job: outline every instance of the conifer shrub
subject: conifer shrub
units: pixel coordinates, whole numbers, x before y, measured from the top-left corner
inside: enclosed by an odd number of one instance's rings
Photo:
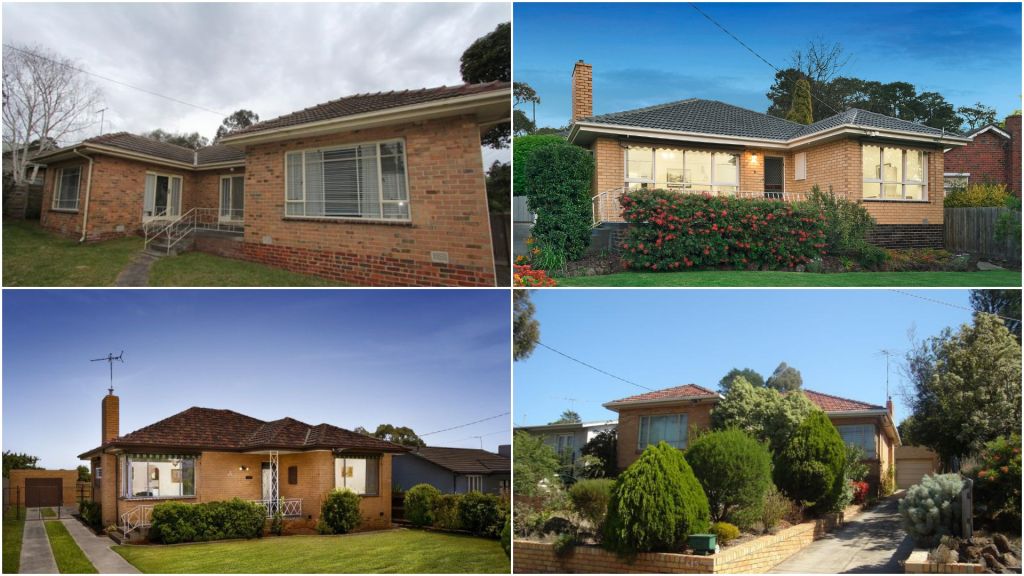
[[[429,484],[423,483],[414,486],[407,491],[404,497],[404,514],[406,519],[416,526],[428,526],[434,523],[433,512],[435,500],[440,496],[441,492],[435,487]]]
[[[787,443],[776,453],[774,475],[775,483],[789,498],[813,507],[817,513],[834,510],[842,497],[847,482],[844,474],[846,446],[835,427],[822,410],[815,410],[801,423]]]
[[[648,446],[640,457],[619,476],[612,491],[604,532],[603,545],[621,554],[628,555],[649,551],[680,551],[690,534],[707,532],[710,514],[707,499],[699,482],[694,475],[682,452],[661,441],[657,446]]]
[[[691,466],[707,497],[712,521],[732,520],[732,515],[740,509],[754,505],[762,501],[771,481],[771,456],[766,446],[738,428],[705,433],[694,441],[685,454],[687,461]]]
[[[961,516],[960,493],[964,483],[958,473],[946,474],[926,475],[919,484],[909,488],[905,497],[899,501],[898,508],[903,528],[914,540],[918,546],[929,547],[936,545],[943,535],[958,535]]]

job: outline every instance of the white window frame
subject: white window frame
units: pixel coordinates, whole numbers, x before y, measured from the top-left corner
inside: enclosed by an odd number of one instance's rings
[[[964,178],[966,179],[965,188],[969,187],[970,183],[970,173],[943,173],[943,190],[944,194],[948,193],[950,189],[946,184],[945,180],[947,177]]]
[[[638,429],[637,452],[641,452],[648,446],[653,444],[650,440],[650,418],[676,417],[678,423],[681,419],[681,429],[683,432],[683,446],[675,446],[679,449],[685,449],[688,447],[689,433],[688,413],[668,413],[664,414],[655,414],[640,416],[638,420]],[[646,429],[646,439],[644,432],[645,428],[644,424],[646,420],[647,424]]]
[[[629,190],[630,184],[647,184],[649,188],[656,189],[661,188],[667,190],[691,190],[695,186],[707,186],[711,188],[722,186],[736,187],[736,193],[740,190],[740,180],[742,153],[719,150],[710,150],[695,148],[677,148],[637,145],[636,148],[643,147],[651,149],[651,170],[652,178],[648,179],[642,178],[629,178],[629,153],[634,147],[628,146],[624,148],[623,160],[624,188]],[[712,153],[710,177],[711,183],[695,183],[686,181],[682,184],[670,184],[666,182],[659,183],[656,179],[657,169],[657,155],[659,150],[673,150],[683,154],[683,169],[685,175],[686,167],[685,153],[689,151]],[[736,182],[718,181],[716,165],[713,155],[718,153],[732,155],[736,160]]]
[[[222,222],[244,222],[244,175],[234,174],[229,174],[220,176],[220,185],[218,189],[219,202],[218,213],[218,219]],[[234,183],[234,178],[241,178],[243,182],[242,184],[243,190],[243,212],[241,218],[235,218],[231,215],[235,210],[232,202]],[[232,203],[229,209],[229,214],[226,218],[223,214],[223,204],[224,200],[223,191],[223,183],[225,179],[229,181],[228,200]]]
[[[408,164],[409,152],[407,144],[404,138],[377,140],[349,143],[322,147],[293,150],[287,150],[283,153],[284,193],[284,219],[342,221],[365,222],[411,222],[413,218],[410,181],[408,175]],[[306,179],[305,175],[306,153],[313,152],[326,152],[343,149],[356,148],[375,144],[377,151],[376,158],[377,162],[378,198],[379,208],[380,218],[349,216],[306,215]],[[384,200],[383,183],[383,174],[381,168],[381,145],[396,143],[402,144],[403,174],[405,186],[406,199],[394,201]],[[302,189],[301,200],[288,200],[288,193],[289,173],[288,160],[290,154],[301,154],[302,162]],[[384,204],[401,204],[406,203],[408,216],[404,218],[384,218]],[[288,214],[288,204],[300,204],[303,208],[303,215]]]
[[[51,209],[55,211],[64,212],[77,212],[79,208],[81,195],[82,166],[72,166],[74,167],[62,168],[57,170],[51,202]],[[78,176],[74,196],[75,202],[73,208],[58,206],[62,193],[63,178],[65,171],[70,171],[73,170],[78,171]]]
[[[199,469],[198,464],[199,458],[195,456],[178,458],[174,456],[154,454],[147,455],[139,454],[126,454],[119,457],[119,463],[122,472],[119,493],[119,498],[126,500],[193,499],[197,497],[199,490]],[[180,460],[191,460],[193,472],[193,494],[145,496],[135,496],[130,494],[130,486],[131,476],[130,471],[132,462],[147,462],[171,459],[176,458]]]
[[[807,152],[798,152],[794,154],[795,170],[794,180],[807,180]]]
[[[172,181],[176,178],[179,182],[179,188],[177,213],[174,214],[156,215],[146,216],[145,193],[145,189],[143,195],[143,222],[180,217],[182,212],[181,210],[185,193],[183,177],[169,173],[153,171],[146,171],[144,175],[152,175],[157,178],[164,177],[168,178],[168,211],[170,213],[172,192]],[[153,210],[155,211],[155,195]],[[144,188],[145,186],[145,176],[144,177]]]
[[[873,448],[869,451],[865,450],[866,454],[865,459],[878,459],[877,434],[877,427],[873,424],[847,424],[837,426],[837,430],[847,445],[856,445],[864,448],[864,444],[860,443],[855,444],[847,441],[844,435],[844,429],[848,434],[861,436]]]
[[[896,146],[888,146],[884,144],[864,143],[862,147],[861,171],[862,177],[862,200],[868,202],[929,202],[929,191],[928,180],[930,168],[930,152],[912,148],[907,148]],[[878,179],[863,177],[863,159],[867,146],[873,146],[879,148],[879,165],[884,167],[884,150],[887,148],[901,150],[901,171],[902,181],[898,182],[884,180],[884,171],[880,169]],[[924,181],[907,180],[907,154],[908,150],[923,153]],[[884,198],[884,184],[900,184],[901,198]],[[880,184],[880,198],[865,198],[863,184]],[[906,186],[922,186],[922,199],[906,198]]]
[[[483,491],[483,475],[467,475],[467,492],[472,492],[474,491],[482,493]]]

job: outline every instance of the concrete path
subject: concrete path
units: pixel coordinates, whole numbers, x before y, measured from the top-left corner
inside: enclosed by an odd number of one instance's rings
[[[871,510],[862,513],[840,529],[813,543],[774,568],[771,573],[903,573],[903,569],[899,562],[906,559],[913,550],[913,542],[902,530],[897,510],[898,498],[890,497]]]
[[[104,574],[140,573],[137,569],[118,554],[111,549],[113,542],[107,536],[97,536],[76,519],[67,519],[62,521],[71,535],[99,573]]]
[[[58,570],[45,529],[43,521],[36,519],[31,520],[32,516],[27,514],[23,534],[19,573],[48,574],[57,574]]]
[[[159,257],[144,250],[139,253],[119,274],[115,281],[114,286],[121,287],[144,287],[148,286],[149,271],[152,265]]]

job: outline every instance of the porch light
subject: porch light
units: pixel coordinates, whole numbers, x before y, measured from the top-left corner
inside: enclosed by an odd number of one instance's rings
[[[752,165],[756,165],[757,163],[757,154],[755,153],[751,153],[750,158],[750,164]]]
[[[246,466],[242,465],[243,466],[239,466],[239,470],[242,471],[248,471],[250,467]]]

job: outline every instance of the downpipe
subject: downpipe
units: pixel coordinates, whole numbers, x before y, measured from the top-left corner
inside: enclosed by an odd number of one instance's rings
[[[89,211],[89,206],[93,168],[93,159],[89,156],[82,154],[78,149],[74,149],[73,153],[88,160],[89,164],[88,174],[88,178],[86,186],[83,216],[82,231],[82,235],[77,243],[82,244],[86,240],[87,234],[87,227]]]

